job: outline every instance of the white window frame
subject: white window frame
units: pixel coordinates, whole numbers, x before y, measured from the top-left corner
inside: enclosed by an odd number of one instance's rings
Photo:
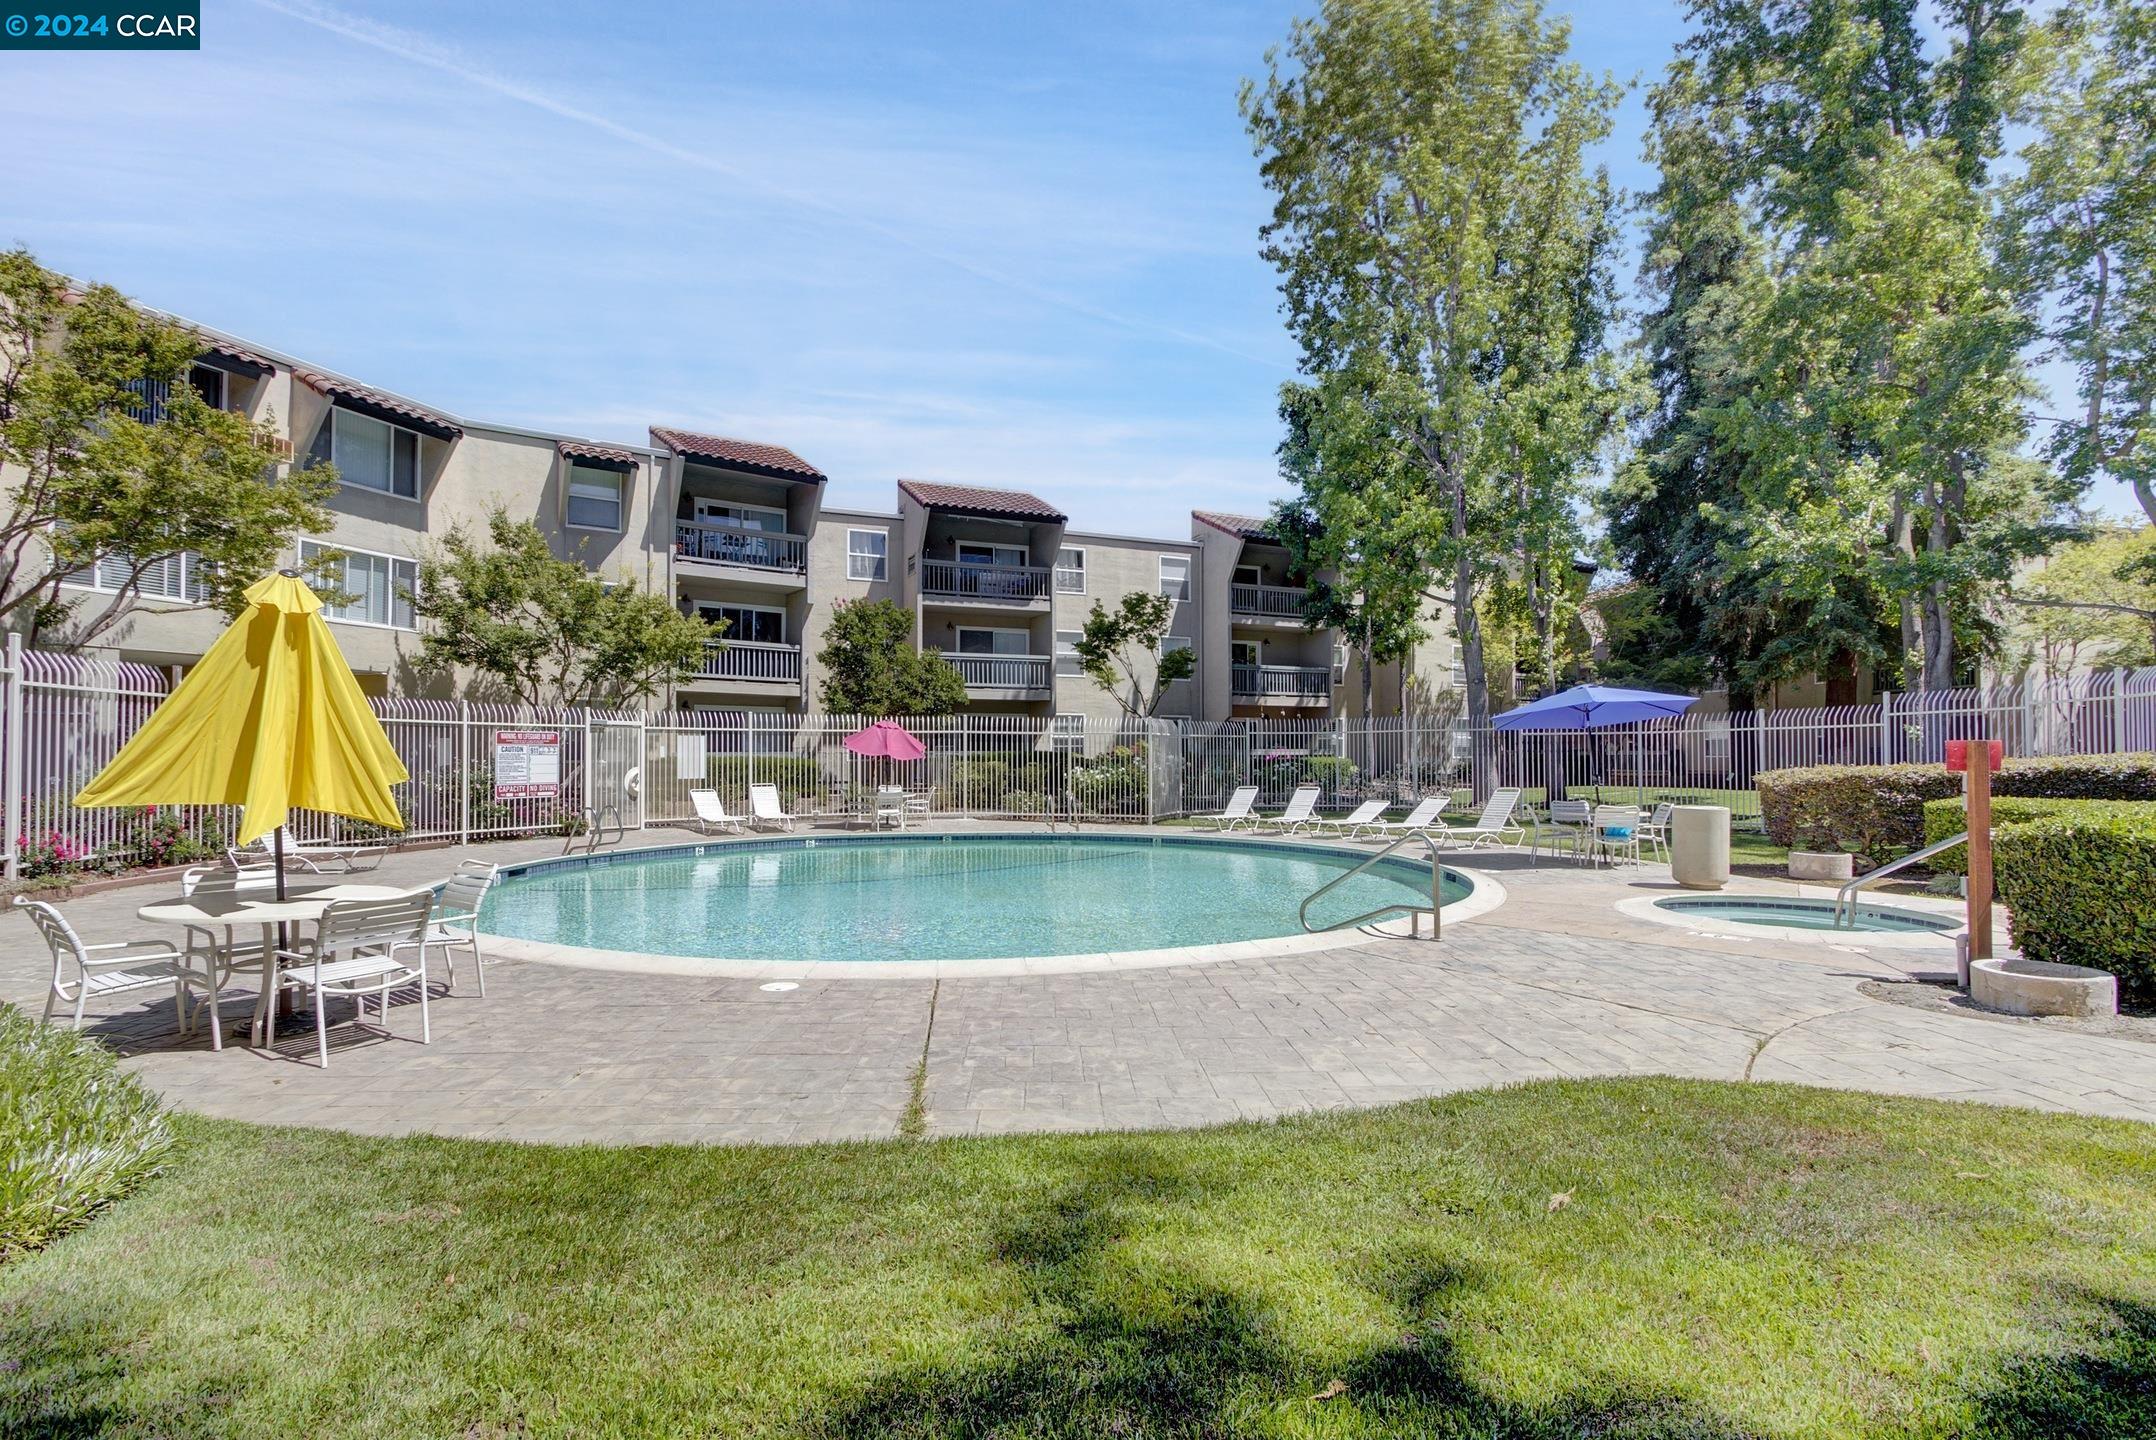
[[[747,641],[732,633],[721,635],[721,641],[728,643],[759,643],[787,644],[788,627],[786,610],[782,607],[727,601],[699,601],[696,608],[701,619],[723,618],[716,613],[725,609],[745,613],[773,614],[778,617],[779,640],[773,642]]]
[[[1159,588],[1161,594],[1180,602],[1189,600],[1191,592],[1191,564],[1189,555],[1163,555],[1159,556]],[[1171,590],[1170,565],[1181,566],[1180,574]]]
[[[960,625],[953,628],[952,654],[992,655],[1013,658],[1031,655],[1031,632],[1023,628],[972,625]],[[962,649],[962,635],[969,632],[987,634],[991,636],[1014,635],[1021,637],[1025,644],[1025,648],[1017,651],[994,650],[969,652]]]
[[[1264,649],[1265,643],[1263,639],[1241,640],[1237,639],[1230,642],[1230,664],[1235,667],[1260,666],[1264,665]],[[1247,648],[1253,657],[1247,660],[1238,658],[1239,653]]]
[[[337,466],[340,486],[417,504],[423,503],[425,487],[423,437],[417,431],[333,404],[323,420],[323,426],[328,436],[327,460]],[[388,486],[381,488],[351,479],[343,465],[338,464],[336,431],[341,417],[347,417],[368,423],[381,425],[390,431],[389,469]],[[409,436],[412,444],[413,470],[413,494],[405,495],[396,491],[396,449],[399,436]]]
[[[338,608],[325,601],[321,614],[331,623],[413,634],[419,628],[415,604],[418,585],[418,563],[416,559],[387,552],[374,552],[332,541],[304,539],[299,544],[299,564],[302,571],[310,570],[323,551],[335,551],[348,563],[354,557],[389,561],[389,621],[380,621],[336,614]],[[400,602],[397,593],[399,585],[399,567],[404,567],[411,578],[406,598]],[[411,615],[411,624],[397,624],[396,617],[400,603]],[[336,589],[350,593],[341,576]]]
[[[1029,554],[1027,547],[999,542],[959,540],[954,543],[954,560],[960,564],[1015,568],[1024,568],[1028,562]],[[968,550],[988,552],[985,558],[967,559]]]
[[[1157,658],[1163,658],[1170,653],[1193,648],[1194,643],[1191,637],[1171,634],[1162,636],[1158,647]]]
[[[180,552],[163,558],[152,571],[146,571],[134,594],[143,601],[199,606],[207,596],[207,588],[196,576],[203,563],[193,552]],[[107,566],[122,572],[133,568],[133,558],[123,553],[113,553],[101,557],[90,565],[62,576],[62,586],[110,594],[118,593],[124,582],[120,575],[108,574]],[[153,576],[162,571],[166,576],[177,575],[176,590],[161,579],[153,586]]]
[[[847,578],[853,581],[876,583],[888,581],[888,552],[889,530],[881,529],[848,527],[847,532]],[[874,537],[882,547],[874,552],[857,549],[857,541],[864,537]],[[873,573],[863,574],[857,561],[873,560]]]
[[[625,529],[629,473],[612,469],[578,464],[571,460],[566,467],[563,484],[563,522],[566,527],[601,533],[622,533]],[[586,477],[581,483],[591,484],[589,477],[605,477],[613,482],[612,502],[615,508],[615,522],[612,526],[588,524],[572,519],[574,503],[579,497],[574,493],[581,477]]]
[[[1262,567],[1252,564],[1236,564],[1231,579],[1231,584],[1238,585],[1257,586],[1263,584],[1263,574]]]
[[[1455,659],[1450,662],[1449,671],[1449,677],[1451,688],[1462,689],[1466,687],[1466,668],[1463,661],[1459,659]]]
[[[1082,595],[1087,593],[1087,547],[1077,546],[1061,546],[1055,558],[1053,583],[1056,593]],[[1077,556],[1076,566],[1066,566],[1064,558],[1067,554]],[[1066,575],[1075,575],[1076,585],[1066,584]]]
[[[1082,753],[1086,739],[1087,717],[1081,712],[1061,712],[1053,716],[1050,731],[1051,750],[1060,753]]]
[[[1057,673],[1067,675],[1079,675],[1084,673],[1075,643],[1083,636],[1083,629],[1077,630],[1058,630],[1054,632],[1053,651]],[[1069,645],[1065,644],[1066,636],[1071,640]]]

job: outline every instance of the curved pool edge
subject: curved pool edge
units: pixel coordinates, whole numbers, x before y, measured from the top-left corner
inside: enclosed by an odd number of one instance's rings
[[[1408,916],[1367,926],[1205,945],[1059,955],[927,960],[761,960],[623,951],[513,937],[482,930],[488,957],[615,972],[743,980],[930,979],[994,978],[1147,969],[1290,957],[1319,951],[1359,947],[1409,938]],[[1442,924],[1467,922],[1499,908],[1507,897],[1504,887],[1486,872],[1448,864],[1444,869],[1468,882],[1468,894],[1442,907]],[[601,857],[648,858],[685,850],[706,851],[739,844],[850,840],[857,837],[761,835],[737,839],[718,837],[601,852]],[[1266,845],[1338,855],[1375,853],[1268,836]],[[565,855],[528,861],[514,868],[521,873],[589,862],[588,855]],[[1182,843],[1248,844],[1234,837],[1154,836]],[[1116,838],[1147,838],[1148,831],[1117,831]]]
[[[1689,898],[1804,900],[1833,900],[1829,894],[1737,890],[1714,892],[1688,890],[1627,898],[1616,903],[1617,910],[1629,917],[1723,938],[1752,939],[1831,947],[1929,951],[1952,956],[1958,945],[1952,929],[1921,933],[1872,930],[1826,930],[1745,922],[1686,913],[1662,906],[1662,900]],[[1959,920],[1965,912],[1958,902],[1897,895],[1889,902],[1867,898],[1866,905]],[[2007,933],[2002,919],[1995,922],[1995,943],[2004,943]]]

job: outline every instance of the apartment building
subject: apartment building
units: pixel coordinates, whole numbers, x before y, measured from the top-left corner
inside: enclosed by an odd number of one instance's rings
[[[824,678],[817,657],[832,615],[847,600],[891,600],[912,615],[915,644],[943,654],[959,671],[975,711],[1113,719],[1132,697],[1108,692],[1080,669],[1075,648],[1093,606],[1114,610],[1129,593],[1167,594],[1175,604],[1161,651],[1194,650],[1195,673],[1159,695],[1158,715],[1191,719],[1352,716],[1360,712],[1359,668],[1340,636],[1307,630],[1287,555],[1259,516],[1193,511],[1188,540],[1078,531],[1060,507],[1030,491],[900,479],[891,511],[826,508],[827,474],[783,445],[655,425],[643,446],[477,422],[205,330],[204,350],[188,381],[207,398],[272,430],[299,463],[334,462],[340,476],[327,532],[300,541],[290,561],[307,564],[334,550],[347,602],[325,610],[344,653],[370,693],[447,697],[463,694],[455,677],[421,671],[412,594],[426,549],[454,527],[480,527],[495,508],[537,524],[557,552],[618,580],[667,594],[682,611],[725,622],[725,637],[663,703],[685,710],[793,712],[817,709]],[[115,657],[175,668],[193,662],[222,630],[222,617],[199,606],[184,556],[159,569],[132,615],[97,640]],[[1450,633],[1435,635],[1407,669],[1385,667],[1373,709],[1390,714],[1407,682],[1434,686],[1450,666]],[[80,591],[109,589],[121,567],[78,576]],[[1151,693],[1158,656],[1138,658],[1140,691]]]

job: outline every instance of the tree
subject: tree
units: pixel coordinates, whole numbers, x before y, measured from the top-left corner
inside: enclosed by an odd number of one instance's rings
[[[2052,433],[2050,453],[2075,480],[2108,474],[2129,484],[2151,522],[2156,522],[2156,13],[2142,0],[2070,0],[2044,28],[2049,64],[2031,91],[2027,117],[2038,133],[2022,151],[2023,173],[2008,186],[2005,234],[2022,297],[2055,353],[2073,365],[2079,386],[2079,416],[2062,421]]]
[[[1241,105],[1275,201],[1263,252],[1281,273],[1285,309],[1318,401],[1311,430],[1319,476],[1353,477],[1355,502],[1338,504],[1323,480],[1304,496],[1340,545],[1422,576],[1433,599],[1443,590],[1458,629],[1471,726],[1486,724],[1490,709],[1479,601],[1491,578],[1526,562],[1570,562],[1573,538],[1551,533],[1611,427],[1614,373],[1605,342],[1615,195],[1582,157],[1605,134],[1620,91],[1567,61],[1568,26],[1544,21],[1534,0],[1326,0],[1318,20],[1296,22],[1284,57],[1271,53],[1264,86],[1245,85]]]
[[[238,615],[244,589],[276,567],[300,534],[325,530],[332,521],[321,503],[337,484],[333,468],[294,469],[272,429],[206,403],[185,380],[203,341],[183,327],[142,312],[112,287],[95,285],[73,295],[64,281],[20,248],[0,255],[0,466],[9,478],[0,509],[0,619],[34,643],[85,644],[110,630],[136,608],[146,577],[189,555],[193,602]],[[62,592],[63,580],[93,566],[105,586],[99,593]]]
[[[1189,646],[1164,651],[1161,646],[1173,621],[1176,601],[1166,595],[1152,592],[1126,593],[1115,611],[1109,611],[1096,599],[1074,647],[1083,671],[1133,718],[1149,718],[1156,714],[1169,686],[1194,674],[1196,654]]]
[[[2010,635],[2015,657],[2023,666],[2034,665],[2048,678],[2069,674],[2080,668],[2156,666],[2156,526],[2097,525],[2087,538],[2058,550],[2007,597],[2017,609]]]
[[[433,670],[467,667],[525,705],[616,708],[651,697],[694,676],[723,627],[680,612],[662,595],[604,578],[576,560],[557,557],[539,527],[496,508],[489,517],[485,541],[460,527],[447,532],[436,552],[422,559],[413,609],[430,624],[421,635],[420,664]]]
[[[875,717],[909,715],[945,715],[957,712],[966,704],[965,683],[956,668],[938,654],[920,651],[913,643],[913,616],[892,601],[840,601],[834,609],[818,659],[826,672],[819,697],[826,711]]]

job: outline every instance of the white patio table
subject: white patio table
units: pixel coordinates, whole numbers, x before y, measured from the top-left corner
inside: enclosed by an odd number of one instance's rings
[[[138,908],[138,918],[149,923],[224,929],[229,942],[231,931],[242,926],[260,924],[265,958],[274,953],[276,926],[316,924],[330,905],[336,901],[385,899],[405,892],[399,887],[377,884],[287,885],[286,899],[278,900],[273,893],[228,892],[167,900]],[[261,1045],[266,1039],[268,1015],[276,994],[276,967],[266,961],[262,968],[262,981],[250,1031],[250,1044]],[[212,1026],[219,1025],[212,1003]]]

